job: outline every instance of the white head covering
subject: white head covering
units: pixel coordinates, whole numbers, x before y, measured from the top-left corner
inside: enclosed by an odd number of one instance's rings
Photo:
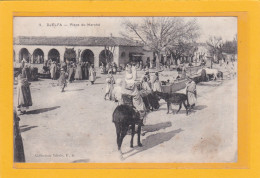
[[[133,76],[133,74],[128,72],[127,70],[126,73],[125,80],[125,84],[127,84],[129,86],[133,86],[135,83]]]

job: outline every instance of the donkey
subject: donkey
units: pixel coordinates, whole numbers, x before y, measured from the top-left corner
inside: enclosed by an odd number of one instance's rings
[[[122,143],[124,138],[125,137],[130,125],[131,131],[132,129],[131,136],[130,147],[133,148],[133,140],[135,132],[135,125],[139,126],[138,127],[137,130],[138,140],[137,138],[138,144],[138,146],[142,146],[140,139],[141,131],[142,121],[140,118],[140,113],[133,108],[132,106],[126,105],[121,105],[117,106],[113,113],[113,119],[112,121],[114,122],[116,129],[117,139],[117,143],[118,149],[122,156],[121,147]]]
[[[142,96],[142,98],[146,108],[149,110],[153,111],[159,109],[160,105],[159,104],[159,99],[156,94],[152,93],[151,93],[146,96]]]
[[[177,112],[176,111],[176,115],[180,110],[182,108],[182,104],[183,104],[186,110],[186,115],[188,115],[188,108],[189,104],[187,95],[180,93],[166,93],[155,91],[157,92],[155,92],[157,96],[161,99],[165,100],[167,103],[167,110],[168,108],[167,114],[169,114],[169,108],[171,104],[179,105],[179,108]],[[186,101],[187,103],[187,104],[185,103]]]

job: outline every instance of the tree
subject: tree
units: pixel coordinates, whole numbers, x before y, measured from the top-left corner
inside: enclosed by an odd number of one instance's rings
[[[211,56],[213,56],[213,60],[217,59],[217,62],[219,62],[219,58],[220,59],[222,55],[222,51],[223,43],[222,37],[211,36],[206,43],[208,47],[208,50]],[[211,69],[212,67],[213,62],[211,59]],[[214,62],[216,62],[215,60]]]
[[[207,42],[208,48],[210,55],[217,59],[213,62],[219,62],[220,59],[224,58],[223,53],[232,54],[237,54],[237,36],[236,34],[233,40],[234,41],[229,41],[223,42],[223,41],[221,37],[215,37],[217,36],[210,37],[208,41]]]
[[[170,52],[169,53],[173,58],[175,62],[175,65],[177,65],[177,61],[184,55],[187,55],[185,56],[190,57],[191,61],[188,62],[192,62],[194,55],[194,53],[198,50],[197,45],[196,43],[188,43],[180,42],[174,46],[171,46],[166,49]]]
[[[230,54],[237,54],[237,37],[236,34],[233,40],[234,41],[227,41],[224,43],[222,48],[223,52]]]
[[[115,49],[115,46],[106,46],[104,47],[105,49],[105,53],[106,63],[112,62]]]
[[[99,65],[101,65],[102,62],[104,65],[108,65],[106,64],[113,62],[113,58],[115,49],[115,46],[111,45],[106,45],[105,44],[104,49],[101,53],[99,57],[100,57]]]
[[[133,39],[137,39],[141,41],[145,45],[149,47],[155,54],[156,58],[156,68],[159,69],[161,58],[162,52],[166,50],[171,48],[180,42],[191,42],[199,36],[199,28],[195,19],[190,20],[188,21],[183,18],[179,17],[145,17],[139,23],[132,20],[126,19],[122,24],[126,30],[127,34],[121,33],[124,37],[129,36]]]

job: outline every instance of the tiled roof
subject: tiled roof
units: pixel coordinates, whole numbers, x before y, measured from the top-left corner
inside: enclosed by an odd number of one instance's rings
[[[41,45],[70,46],[144,46],[141,44],[124,38],[118,37],[45,37],[39,36],[41,37],[27,36],[20,36],[16,38],[14,38],[14,44],[17,45]]]

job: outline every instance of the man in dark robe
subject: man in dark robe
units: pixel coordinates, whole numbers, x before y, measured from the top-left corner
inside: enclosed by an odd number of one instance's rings
[[[205,68],[203,68],[201,72],[201,81],[207,81],[208,79]]]
[[[25,78],[21,75],[18,76],[17,94],[17,108],[21,113],[22,114],[26,113],[26,109],[30,108],[28,107],[31,106],[32,106],[32,99],[30,89],[30,84],[26,78]]]
[[[22,77],[28,79],[26,80],[30,81],[30,70],[28,66],[29,65],[25,65],[23,69],[22,70]]]
[[[82,72],[82,80],[86,79],[85,78],[85,62],[82,62],[81,68]]]
[[[89,78],[89,63],[87,61],[85,64],[85,71],[84,69],[85,76],[85,80],[88,80]]]
[[[17,114],[15,108],[13,111],[13,142],[14,150],[13,154],[14,158],[14,162],[25,162],[25,157],[23,143],[20,131],[19,123],[20,119]]]

